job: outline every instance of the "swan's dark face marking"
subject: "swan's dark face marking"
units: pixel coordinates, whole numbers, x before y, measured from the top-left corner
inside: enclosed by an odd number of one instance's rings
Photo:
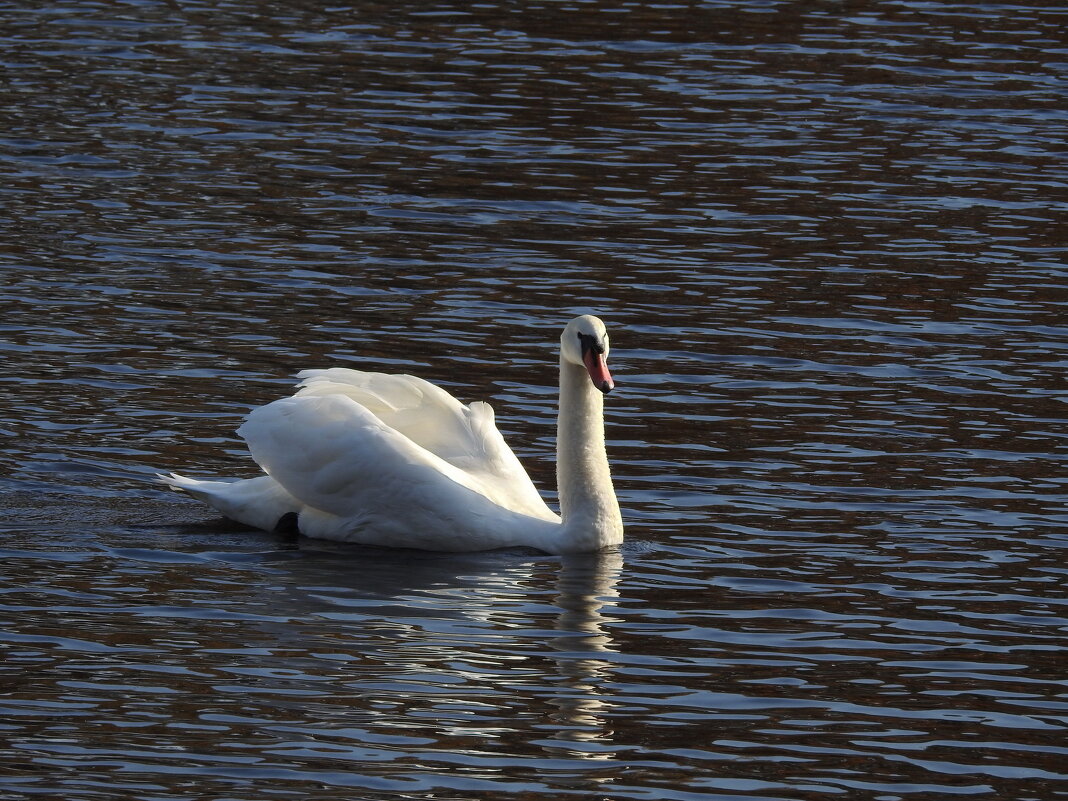
[[[577,336],[579,340],[582,353],[584,357],[587,352],[592,350],[596,354],[603,354],[605,349],[597,336],[580,332]]]
[[[614,382],[608,370],[604,357],[606,349],[605,344],[600,338],[594,335],[579,332],[577,336],[580,342],[582,358],[593,383],[602,393],[607,393],[614,388]]]

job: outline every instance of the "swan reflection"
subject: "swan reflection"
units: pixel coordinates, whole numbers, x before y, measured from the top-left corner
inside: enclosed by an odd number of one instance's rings
[[[604,685],[611,684],[618,662],[612,615],[624,560],[619,550],[548,558],[509,553],[453,555],[384,551],[303,541],[296,551],[277,550],[263,556],[267,580],[248,584],[243,610],[257,613],[242,630],[240,648],[255,648],[248,666],[257,676],[258,692],[270,697],[276,684],[280,694],[272,700],[273,709],[293,716],[314,702],[317,716],[314,725],[287,726],[287,732],[344,747],[347,732],[360,728],[372,737],[394,738],[398,732],[433,743],[432,751],[472,765],[484,759],[527,759],[538,753],[579,760],[613,760],[616,747],[611,723],[614,701]],[[307,677],[301,697],[290,697],[286,676]],[[209,620],[205,638],[218,638],[218,624]],[[583,773],[585,785],[597,778]]]
[[[558,652],[554,656],[560,675],[559,692],[549,700],[556,710],[550,717],[556,725],[553,739],[571,755],[589,759],[609,760],[614,757],[612,750],[591,747],[598,743],[608,745],[612,734],[607,718],[612,706],[599,684],[613,672],[610,654],[616,653],[612,636],[606,628],[618,619],[605,615],[602,610],[620,596],[617,586],[623,567],[623,555],[618,550],[587,554],[563,556],[558,578],[555,604],[560,610],[555,627],[561,634],[547,643]]]

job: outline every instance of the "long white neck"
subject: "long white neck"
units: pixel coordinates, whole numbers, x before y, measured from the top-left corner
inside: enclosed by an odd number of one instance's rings
[[[622,521],[612,482],[605,446],[603,410],[603,395],[593,384],[584,368],[573,364],[561,357],[557,447],[557,475],[562,524],[558,552],[589,551],[620,543],[623,536]]]

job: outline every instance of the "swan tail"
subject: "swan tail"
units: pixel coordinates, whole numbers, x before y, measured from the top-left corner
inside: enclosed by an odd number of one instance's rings
[[[176,473],[157,474],[157,481],[177,491],[186,493],[212,507],[228,518],[253,527],[270,531],[288,524],[283,520],[288,515],[299,514],[304,506],[289,494],[271,476],[261,476],[256,478],[230,481],[218,480],[212,481],[192,479]]]
[[[211,492],[211,485],[226,485],[230,482],[214,481],[203,481],[189,478],[173,472],[169,474],[156,474],[155,481],[176,491],[184,492],[202,501],[210,502]]]

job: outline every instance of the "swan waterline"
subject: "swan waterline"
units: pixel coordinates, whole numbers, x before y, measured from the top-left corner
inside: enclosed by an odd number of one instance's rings
[[[596,551],[622,542],[623,526],[605,448],[603,398],[615,385],[607,366],[610,339],[602,320],[587,314],[571,320],[561,333],[557,460],[560,515],[549,508],[496,427],[492,407],[480,401],[465,406],[440,387],[417,377],[334,368],[302,371],[297,393],[254,410],[238,430],[265,476],[235,480],[195,480],[175,473],[159,476],[160,481],[205,502],[230,519],[267,531],[293,525],[307,537],[380,546],[456,552],[527,546],[553,554]]]

